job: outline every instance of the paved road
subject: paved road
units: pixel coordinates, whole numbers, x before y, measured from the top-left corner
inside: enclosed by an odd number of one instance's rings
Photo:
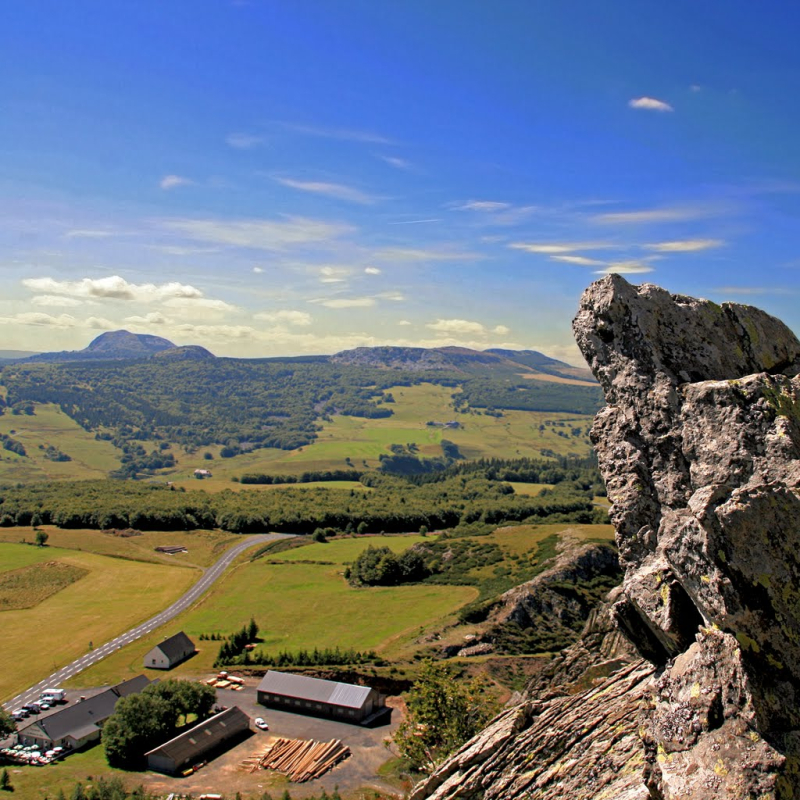
[[[37,699],[45,687],[58,687],[65,681],[106,657],[113,652],[148,634],[185,610],[207,591],[210,587],[242,552],[256,545],[283,538],[289,538],[293,534],[279,534],[275,533],[252,536],[229,550],[211,567],[206,570],[198,582],[180,598],[165,610],[107,643],[94,649],[79,659],[72,662],[4,704],[8,710],[13,710],[27,703]]]

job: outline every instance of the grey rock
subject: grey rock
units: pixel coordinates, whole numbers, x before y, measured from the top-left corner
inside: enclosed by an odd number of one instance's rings
[[[800,797],[800,376],[800,341],[778,320],[748,305],[712,303],[669,293],[653,285],[634,287],[618,276],[610,276],[588,287],[573,325],[577,342],[606,395],[607,406],[597,415],[592,435],[610,499],[625,582],[577,642],[535,683],[525,703],[505,713],[415,790],[413,797],[570,798],[585,800],[606,798],[788,800]],[[630,664],[624,651],[616,666],[624,665],[598,685],[597,665],[615,666],[602,650],[615,624],[644,659]],[[564,776],[558,795],[542,768],[552,763]],[[589,754],[596,760],[595,773],[589,774]]]

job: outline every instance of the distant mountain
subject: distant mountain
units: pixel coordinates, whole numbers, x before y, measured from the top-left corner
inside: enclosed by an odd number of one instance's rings
[[[183,361],[198,360],[211,360],[217,358],[211,352],[202,346],[192,345],[186,345],[172,348],[156,352],[153,357],[162,360]]]
[[[103,333],[96,338],[83,350],[42,353],[23,359],[24,363],[46,363],[100,360],[115,360],[148,358],[156,356],[173,358],[177,360],[208,359],[215,357],[203,347],[195,346],[179,347],[165,338],[147,334],[137,334],[124,330]]]
[[[589,370],[573,366],[532,350],[517,351],[502,349],[492,349],[480,351],[460,347],[422,348],[388,346],[384,347],[365,347],[344,351],[331,356],[331,362],[385,369],[394,369],[414,372],[431,371],[448,371],[471,375],[493,374],[504,373],[510,376],[557,382],[578,382],[590,385],[596,383]]]
[[[36,355],[36,351],[12,350],[0,350],[0,366],[11,364],[22,359]]]

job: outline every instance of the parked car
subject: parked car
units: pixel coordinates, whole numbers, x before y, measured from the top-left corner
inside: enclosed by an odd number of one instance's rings
[[[254,719],[254,725],[258,728],[265,731],[269,729],[267,722],[263,718],[259,717]]]

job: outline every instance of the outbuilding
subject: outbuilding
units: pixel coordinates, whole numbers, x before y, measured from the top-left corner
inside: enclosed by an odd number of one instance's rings
[[[374,688],[326,680],[300,675],[270,670],[266,674],[259,685],[257,691],[258,702],[267,707],[315,716],[335,719],[353,723],[361,723],[385,709],[385,697]]]
[[[58,746],[76,750],[99,739],[101,735],[101,729],[106,720],[112,715],[120,698],[139,692],[149,684],[150,680],[145,675],[140,675],[105,690],[93,696],[50,714],[20,729],[18,737],[19,742],[24,745],[35,745],[45,750]]]
[[[223,744],[250,728],[250,718],[239,708],[235,706],[223,711],[198,724],[176,737],[146,753],[148,769],[169,774],[177,774],[187,767],[198,762],[213,751],[221,748]]]
[[[154,669],[170,669],[191,656],[197,652],[194,643],[184,632],[181,631],[163,641],[147,653],[144,659],[144,667]]]

